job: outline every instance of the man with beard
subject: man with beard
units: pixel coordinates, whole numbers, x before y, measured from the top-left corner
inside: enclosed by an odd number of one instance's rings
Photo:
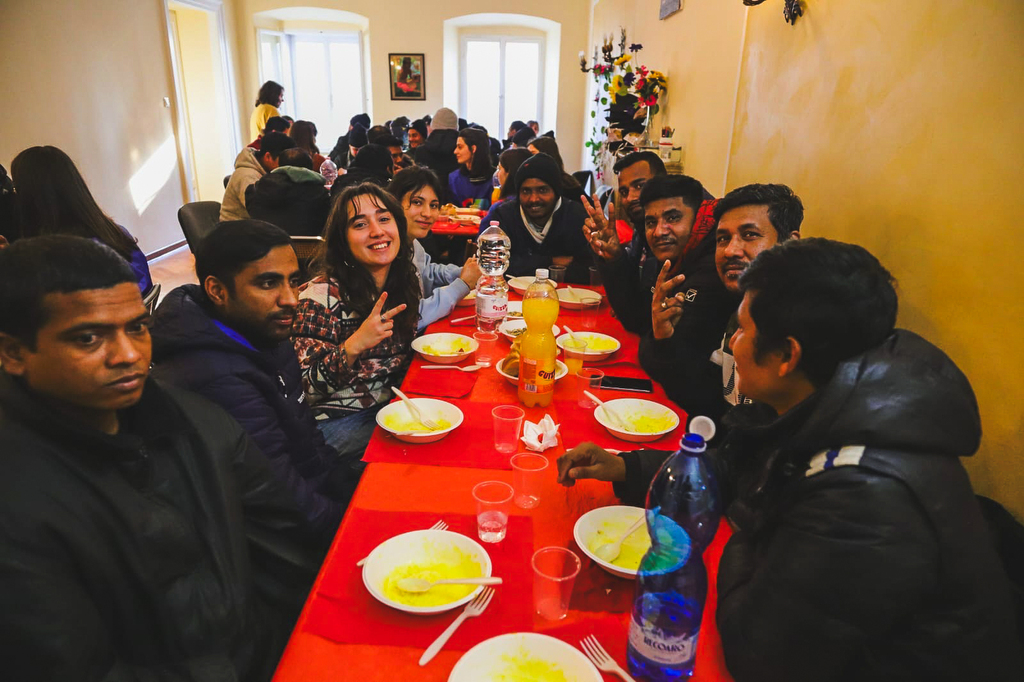
[[[591,254],[582,230],[586,215],[581,203],[560,198],[562,173],[553,157],[539,152],[523,162],[516,173],[516,199],[501,202],[489,215],[491,220],[497,220],[511,242],[511,254],[507,273],[513,276],[533,276],[537,268],[547,268],[553,265],[566,266],[565,281],[571,283],[588,283]]]
[[[363,468],[359,461],[340,461],[336,451],[325,443],[305,399],[299,365],[289,337],[298,302],[299,266],[288,234],[267,222],[251,220],[222,223],[200,244],[196,254],[196,273],[202,285],[184,285],[171,292],[157,308],[152,329],[154,376],[200,394],[225,408],[245,429],[271,462],[275,474],[286,486],[325,547],[333,537]]]

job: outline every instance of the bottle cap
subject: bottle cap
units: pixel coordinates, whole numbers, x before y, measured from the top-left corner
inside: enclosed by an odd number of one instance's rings
[[[700,415],[692,418],[689,423],[688,432],[702,437],[704,441],[710,441],[716,435],[716,424],[708,417]]]
[[[536,271],[536,279],[541,280],[545,280],[549,279],[549,270],[546,268],[538,268]]]
[[[687,433],[680,442],[680,447],[684,449],[696,452],[703,452],[706,448],[705,441],[703,437],[694,433]]]
[[[499,227],[499,221],[495,220],[491,220],[493,221],[490,221],[489,225],[495,227]]]

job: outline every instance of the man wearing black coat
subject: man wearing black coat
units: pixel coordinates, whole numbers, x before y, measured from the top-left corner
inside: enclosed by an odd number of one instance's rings
[[[196,272],[203,285],[185,285],[172,291],[158,306],[152,326],[154,375],[164,381],[195,392],[220,405],[237,420],[268,458],[277,477],[287,488],[325,549],[333,537],[363,468],[358,461],[340,461],[335,450],[325,443],[305,400],[298,362],[288,336],[298,300],[299,267],[287,233],[267,223],[252,220],[221,223],[202,243],[196,253]]]
[[[792,240],[761,253],[740,277],[743,299],[731,345],[736,363],[738,389],[757,403],[735,407],[726,418],[732,428],[722,449],[712,458],[724,509],[735,530],[725,548],[719,565],[717,623],[728,668],[737,682],[820,682],[856,680],[998,682],[1021,679],[1021,662],[1008,583],[960,459],[976,452],[981,434],[978,407],[968,380],[942,351],[911,332],[894,329],[898,300],[888,271],[863,248],[822,239]],[[577,477],[615,481],[615,491],[626,503],[641,504],[647,485],[669,453],[635,452],[616,457],[588,443],[559,458],[559,479],[570,486]]]
[[[298,148],[284,150],[279,157],[279,166],[246,189],[246,207],[251,218],[267,222],[277,226],[294,236],[318,236],[322,233],[330,208],[330,196],[326,188],[324,177],[313,170],[313,161],[305,150]]]
[[[412,155],[417,164],[431,168],[442,181],[442,185],[447,186],[447,179],[452,172],[458,169],[459,165],[454,152],[458,139],[458,120],[456,114],[450,109],[442,107],[435,114],[431,123],[431,130],[425,142],[413,150]]]
[[[105,245],[76,236],[45,236],[20,241],[0,252],[0,539],[0,652],[5,680],[155,680],[178,681],[269,680],[317,566],[296,542],[308,537],[306,524],[258,449],[230,416],[205,399],[147,378],[150,359],[148,317],[130,266]],[[299,579],[287,601],[281,587],[290,587],[265,571],[269,561],[295,568]]]

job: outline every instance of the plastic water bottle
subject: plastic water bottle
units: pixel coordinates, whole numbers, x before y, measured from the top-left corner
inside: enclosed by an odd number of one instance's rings
[[[328,158],[320,165],[319,172],[325,179],[325,186],[330,187],[338,176],[338,172],[336,164],[332,160]]]
[[[506,316],[508,305],[508,285],[503,276],[509,265],[511,242],[507,235],[501,230],[497,221],[491,221],[490,226],[478,236],[477,245],[478,262],[482,272],[477,284],[476,293],[476,310],[477,328],[481,331],[495,331]]]
[[[705,444],[703,438],[691,433],[684,437],[677,452],[666,461],[651,484],[647,499],[647,523],[652,545],[642,560],[638,573],[627,648],[627,658],[631,674],[640,678],[657,682],[687,678],[692,675],[707,590],[707,575],[701,554],[716,533],[718,521],[718,494],[713,476],[705,460]]]

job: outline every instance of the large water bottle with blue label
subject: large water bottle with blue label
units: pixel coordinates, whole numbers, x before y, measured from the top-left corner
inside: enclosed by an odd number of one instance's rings
[[[652,545],[642,560],[638,571],[627,651],[629,670],[634,676],[654,682],[689,678],[693,673],[697,645],[707,590],[707,574],[702,558],[703,551],[713,538],[719,521],[718,496],[713,474],[705,459],[706,446],[702,437],[691,433],[683,438],[679,450],[666,461],[655,477],[648,492],[646,518]]]

